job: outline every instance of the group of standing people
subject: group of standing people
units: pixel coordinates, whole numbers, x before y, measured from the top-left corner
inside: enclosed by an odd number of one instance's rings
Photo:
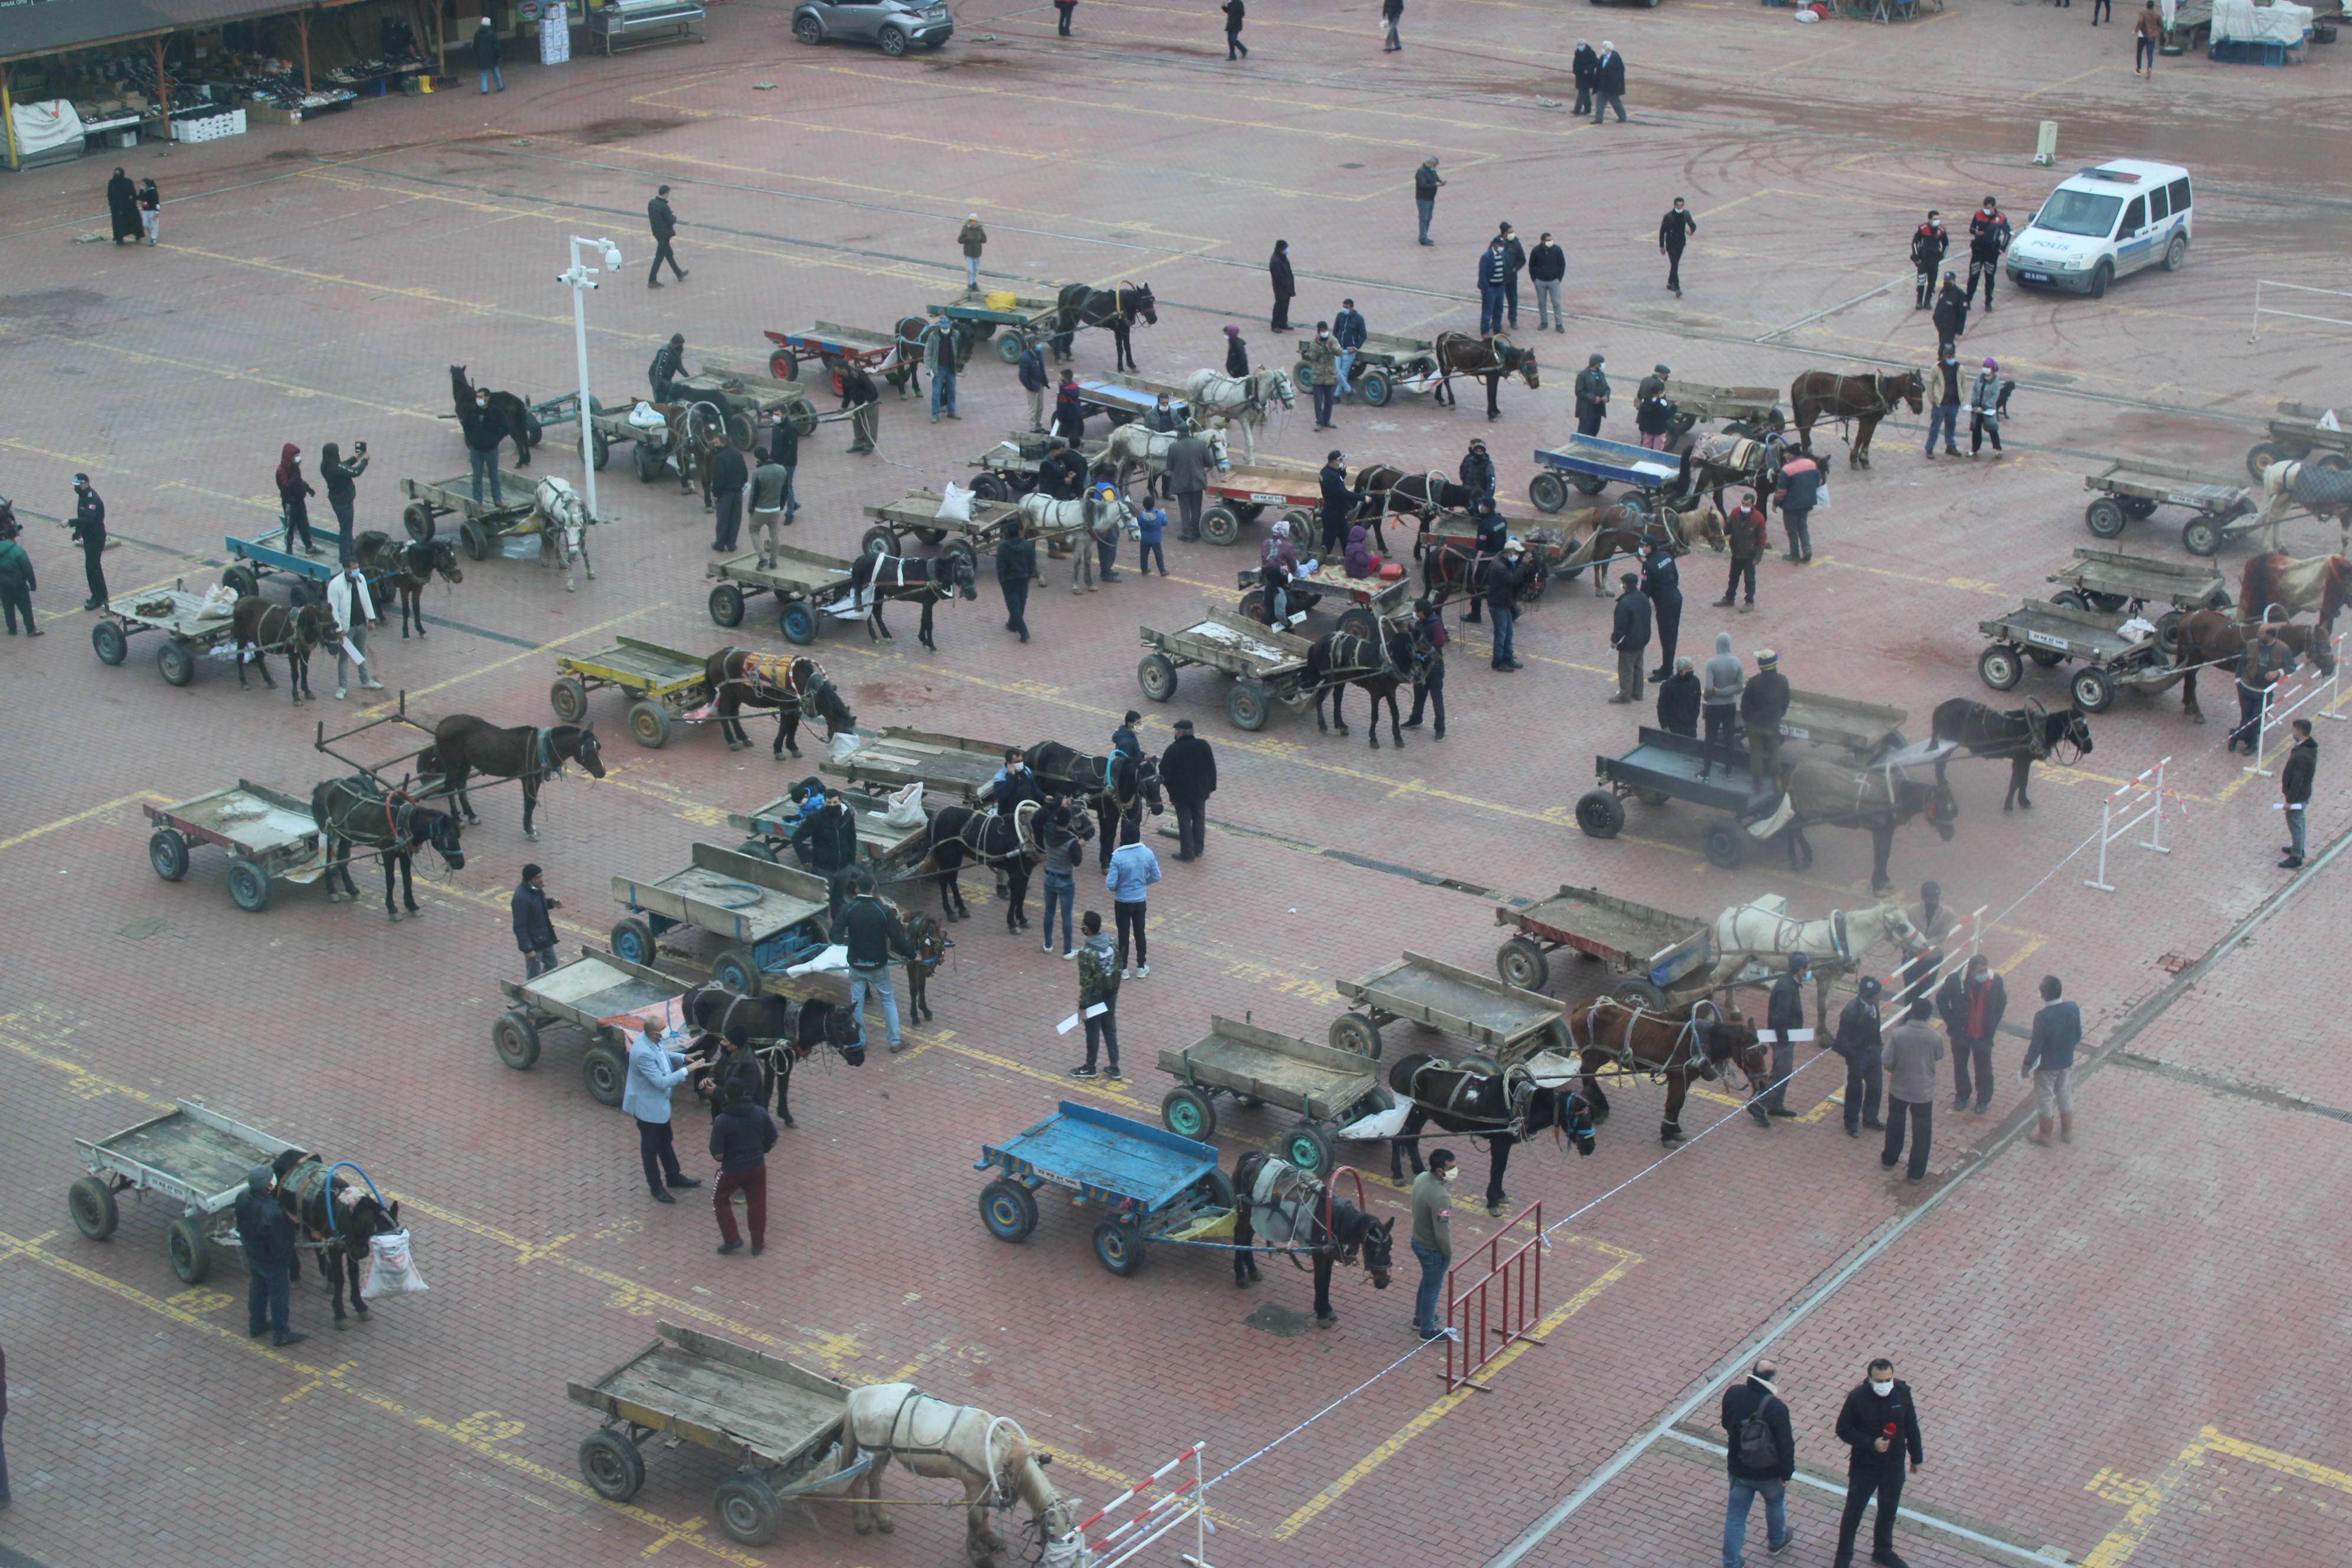
[[[120,165],[107,184],[107,195],[113,243],[119,247],[126,243],[137,244],[142,239],[151,247],[159,241],[161,195],[152,175],[135,184]]]

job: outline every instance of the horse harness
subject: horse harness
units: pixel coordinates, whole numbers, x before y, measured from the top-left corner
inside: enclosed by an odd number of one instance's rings
[[[1488,1120],[1475,1105],[1480,1087],[1493,1076],[1474,1072],[1451,1063],[1432,1059],[1416,1068],[1408,1089],[1409,1098],[1423,1100],[1419,1087],[1423,1076],[1433,1071],[1450,1072],[1455,1077],[1453,1089],[1444,1100],[1424,1101],[1447,1114],[1482,1122]],[[1512,1064],[1499,1075],[1508,1114],[1506,1120],[1494,1127],[1493,1132],[1475,1135],[1506,1135],[1523,1142],[1527,1110],[1539,1086],[1524,1064]],[[1473,1103],[1468,1111],[1462,1109],[1466,1091]]]
[[[1002,1472],[992,1469],[983,1472],[947,1448],[945,1443],[971,1406],[950,1406],[911,1386],[893,1413],[886,1439],[880,1446],[883,1454],[896,1459],[907,1455],[922,1455],[939,1458],[975,1475],[989,1487],[983,1502],[1001,1510],[1011,1508],[1016,1498],[1010,1481],[1010,1461]],[[952,1411],[941,1431],[940,1443],[929,1445],[898,1442],[898,1429],[910,1405],[920,1399]],[[999,1420],[1013,1426],[1006,1417],[991,1417],[989,1431],[983,1437],[983,1457],[993,1437],[993,1428]],[[964,1507],[961,1502],[947,1502],[939,1506]]]
[[[1703,1000],[1694,1005],[1689,1017],[1678,1021],[1663,1012],[1653,1014],[1639,1003],[1630,1005],[1612,998],[1601,998],[1586,1015],[1590,1037],[1577,1049],[1609,1053],[1615,1076],[1633,1076],[1645,1066],[1633,1051],[1634,1032],[1644,1016],[1654,1016],[1660,1023],[1679,1024],[1675,1044],[1668,1048],[1664,1060],[1648,1069],[1648,1076],[1654,1083],[1678,1070],[1710,1081],[1719,1076],[1699,1036],[1702,1008],[1709,1016],[1705,1021],[1711,1025],[1722,1021],[1713,1001]],[[1596,1023],[1602,1006],[1613,1007],[1628,1016],[1614,1050],[1601,1040]]]

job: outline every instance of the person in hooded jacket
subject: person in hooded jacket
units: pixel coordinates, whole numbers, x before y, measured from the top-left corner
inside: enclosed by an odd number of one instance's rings
[[[1736,729],[1740,700],[1745,689],[1745,671],[1728,633],[1717,634],[1715,650],[1706,665],[1701,684],[1706,725],[1701,778],[1708,779],[1717,760],[1728,766],[1736,749]]]
[[[1739,699],[1740,716],[1748,752],[1752,789],[1760,794],[1768,789],[1778,793],[1783,787],[1780,760],[1781,723],[1791,700],[1791,689],[1785,675],[1780,671],[1777,651],[1768,648],[1758,652],[1758,670],[1746,683]]]
[[[1592,108],[1592,97],[1598,76],[1598,55],[1583,38],[1578,38],[1576,42],[1571,62],[1572,80],[1578,93],[1570,113],[1580,116],[1590,113]]]
[[[1361,523],[1353,525],[1349,529],[1343,558],[1343,574],[1349,578],[1370,578],[1375,571],[1369,528]]]
[[[1320,541],[1325,556],[1339,553],[1345,542],[1350,517],[1360,509],[1362,499],[1360,489],[1350,488],[1344,466],[1344,453],[1336,449],[1328,452],[1326,463],[1318,472]]]
[[[822,807],[803,818],[793,831],[788,841],[805,868],[826,880],[829,915],[838,915],[845,900],[849,879],[858,861],[856,814],[838,792],[827,792]]]
[[[143,226],[138,215],[137,188],[123,168],[118,166],[107,184],[106,192],[111,223],[113,243],[118,247],[127,242],[134,243],[143,237]]]
[[[307,499],[316,492],[300,472],[299,447],[291,442],[283,444],[280,462],[275,472],[275,481],[281,501],[285,543],[289,551],[294,548],[298,534],[302,551],[312,557],[322,553],[313,540],[307,510]]]
[[[1297,549],[1289,536],[1289,522],[1279,519],[1271,527],[1261,554],[1261,584],[1265,591],[1270,625],[1286,625],[1289,610],[1288,585],[1300,568]]]
[[[1236,379],[1246,379],[1251,373],[1245,342],[1237,325],[1227,324],[1223,330],[1227,339],[1224,364],[1225,375]]]
[[[235,1223],[248,1270],[248,1337],[257,1339],[268,1331],[275,1346],[286,1347],[304,1341],[308,1334],[289,1331],[290,1281],[299,1274],[295,1226],[277,1191],[278,1176],[270,1165],[258,1163],[247,1172],[247,1191],[235,1201]]]
[[[1473,439],[1457,468],[1458,477],[1475,508],[1479,501],[1492,501],[1496,494],[1496,476],[1495,464],[1483,439]]]
[[[1606,416],[1611,389],[1604,369],[1604,356],[1596,353],[1590,355],[1587,367],[1575,377],[1572,386],[1579,433],[1589,436],[1597,435]]]

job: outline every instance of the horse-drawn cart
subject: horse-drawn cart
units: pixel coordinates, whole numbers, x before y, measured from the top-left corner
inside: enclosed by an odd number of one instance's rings
[[[773,546],[774,565],[763,565],[758,551],[708,563],[705,575],[715,581],[708,598],[709,612],[715,624],[731,628],[742,623],[746,599],[762,594],[773,595],[778,604],[780,635],[793,645],[805,646],[815,642],[824,616],[853,620],[864,618],[849,579],[856,563],[787,545]]]
[[[2128,522],[2151,517],[2160,504],[2184,507],[2195,514],[2182,526],[2181,543],[2191,554],[2208,557],[2216,554],[2225,540],[2252,530],[2259,505],[2250,487],[2221,476],[2137,458],[2119,458],[2084,478],[2085,488],[2101,494],[2085,507],[2084,519],[2089,531],[2105,541],[2119,537]]]
[[[491,1040],[499,1060],[510,1068],[525,1071],[534,1066],[541,1053],[541,1030],[554,1024],[569,1025],[590,1041],[581,1065],[587,1090],[601,1104],[613,1108],[622,1102],[631,1037],[608,1020],[673,1003],[688,989],[683,983],[655,969],[583,946],[580,957],[520,983],[500,978],[499,985],[509,1006],[492,1023]]]
[[[1226,1221],[1234,1210],[1234,1192],[1212,1145],[1075,1101],[1061,1101],[1057,1112],[999,1146],[985,1146],[974,1169],[1003,1171],[981,1192],[980,1211],[985,1227],[1002,1241],[1024,1241],[1038,1225],[1037,1188],[1049,1184],[1073,1192],[1078,1201],[1102,1204],[1111,1212],[1092,1228],[1097,1260],[1116,1276],[1131,1276],[1140,1268],[1147,1243],[1190,1241]]]
[[[1163,391],[1171,397],[1172,411],[1181,417],[1189,415],[1189,404],[1181,388],[1166,387],[1149,390],[1128,384],[1129,377],[1117,379],[1079,379],[1076,384],[1080,404],[1091,414],[1099,413],[1108,417],[1113,430],[1154,410]]]
[[[2277,405],[2278,417],[2268,421],[2269,437],[2249,449],[2245,467],[2258,484],[2273,464],[2280,461],[2311,461],[2314,466],[2341,469],[2352,468],[2352,434],[2342,427],[2340,416],[2331,424],[2319,423],[2335,414],[2327,405],[2308,405],[2296,401],[2280,401]]]
[[[253,1166],[268,1164],[294,1144],[225,1117],[195,1101],[180,1100],[173,1110],[100,1141],[75,1141],[89,1174],[70,1184],[68,1208],[78,1230],[91,1240],[107,1240],[119,1225],[118,1194],[153,1192],[181,1206],[182,1215],[169,1222],[166,1236],[171,1268],[184,1283],[195,1286],[208,1277],[214,1247],[241,1247],[233,1215],[236,1203],[247,1191],[247,1173]]]
[[[2229,609],[2232,600],[2219,569],[2209,564],[2187,563],[2087,548],[2076,548],[2074,563],[2047,578],[2052,583],[2066,584],[2052,596],[2053,603],[2109,615],[2122,610],[2139,615],[2150,604],[2168,604],[2172,607],[2155,617],[2158,646],[2169,656],[2175,649],[2179,625],[2184,616],[2206,609]]]
[[[656,1341],[590,1384],[566,1384],[568,1398],[603,1415],[603,1425],[579,1446],[578,1463],[584,1480],[600,1497],[617,1504],[635,1497],[646,1478],[641,1445],[662,1435],[716,1452],[738,1467],[718,1486],[712,1512],[728,1536],[750,1547],[766,1544],[782,1529],[785,1500],[818,1488],[837,1486],[864,1472],[871,1455],[844,1468],[837,1463],[850,1390],[837,1382],[772,1356],[661,1321]]]
[[[730,944],[711,962],[712,980],[745,995],[759,994],[763,973],[778,973],[827,945],[828,887],[822,877],[699,841],[692,846],[690,864],[656,880],[641,881],[616,874],[612,879],[613,898],[631,912],[613,927],[610,939],[613,953],[635,964],[651,964],[660,935],[689,927],[714,934]]]
[[[2026,658],[2047,668],[2074,660],[2084,664],[2069,679],[2073,702],[2088,713],[2101,713],[2111,706],[2119,687],[2128,685],[2146,691],[2163,690],[2179,681],[2185,672],[2172,666],[2153,630],[2135,637],[2122,629],[2137,616],[2104,614],[2055,602],[2026,600],[2015,610],[1979,623],[1979,632],[1991,641],[1978,660],[1980,678],[1993,690],[2007,691],[2020,684]]]
[[[928,315],[969,324],[980,342],[996,336],[998,358],[1005,363],[1015,363],[1031,342],[1050,340],[1060,317],[1059,299],[1025,296],[1009,292],[991,291],[981,293],[964,290],[925,305]]]
[[[234,638],[232,614],[225,607],[218,616],[205,615],[205,597],[188,593],[175,584],[173,589],[158,589],[109,600],[90,631],[94,651],[102,663],[119,667],[127,658],[129,637],[146,630],[163,634],[155,658],[163,679],[176,687],[186,687],[194,680],[198,654]]]
[[[1708,860],[1730,869],[1744,863],[1749,837],[1741,821],[1763,816],[1771,810],[1783,793],[1776,782],[1759,791],[1752,787],[1746,751],[1710,750],[1699,739],[1643,727],[1639,730],[1636,747],[1621,756],[1598,755],[1595,763],[1600,786],[1579,797],[1575,813],[1580,829],[1590,837],[1614,837],[1625,824],[1624,796],[1634,795],[1658,806],[1676,799],[1721,811],[1726,817],[1705,826],[1702,843]]]
[[[1677,1005],[1704,992],[1715,961],[1713,922],[1669,912],[1591,889],[1562,885],[1556,895],[1531,904],[1496,906],[1496,923],[1514,927],[1518,933],[1503,941],[1496,954],[1496,972],[1507,984],[1520,991],[1543,992],[1549,979],[1549,954],[1564,949],[1605,964],[1616,977],[1608,993],[1621,1003],[1655,1011]],[[1696,976],[1701,989],[1695,994],[1689,985]]]
[[[434,482],[404,478],[399,488],[411,500],[403,511],[403,523],[411,539],[427,543],[436,535],[438,517],[459,514],[458,541],[470,560],[485,560],[505,537],[535,534],[541,524],[537,510],[538,479],[500,468],[496,474],[498,496],[494,501],[476,501],[468,475]]]
[[[1240,730],[1255,731],[1265,726],[1270,699],[1300,712],[1314,701],[1315,691],[1307,682],[1306,657],[1312,646],[1307,639],[1263,625],[1230,612],[1212,610],[1207,618],[1180,631],[1162,633],[1146,626],[1140,629],[1141,642],[1150,650],[1139,663],[1139,682],[1148,698],[1164,703],[1174,697],[1180,668],[1200,665],[1236,678],[1225,699],[1229,720]]]
[[[861,732],[857,748],[845,759],[827,758],[819,763],[820,772],[849,782],[896,790],[919,782],[928,791],[972,805],[1003,768],[1007,752],[1022,750],[1006,743],[933,733],[894,725],[871,734]]]
[[[840,416],[841,411],[820,416],[806,391],[791,381],[733,367],[705,363],[697,374],[675,382],[680,400],[717,405],[725,410],[726,429],[730,441],[748,455],[759,446],[762,430],[788,422],[799,437],[811,436],[821,422]]]
[[[1255,521],[1270,509],[1278,510],[1278,520],[1289,524],[1291,539],[1305,554],[1316,535],[1321,500],[1320,482],[1316,471],[1259,465],[1236,467],[1209,473],[1205,489],[1208,499],[1201,518],[1202,533],[1208,542],[1228,546],[1238,541],[1244,521]]]
[[[1539,510],[1555,514],[1566,506],[1570,485],[1586,495],[1597,495],[1613,482],[1633,492],[1620,499],[1638,509],[1647,507],[1659,490],[1680,477],[1681,462],[1668,453],[1579,434],[1569,437],[1558,449],[1537,449],[1533,456],[1541,468],[1528,481],[1528,499]]]
[[[1665,383],[1664,395],[1676,408],[1671,441],[1674,449],[1680,450],[1695,427],[1703,421],[1723,420],[1726,433],[1756,439],[1786,428],[1786,418],[1780,403],[1780,389],[1769,387],[1728,387],[1670,379]]]
[[[551,707],[560,721],[570,725],[584,721],[589,690],[604,688],[618,689],[633,700],[627,715],[631,734],[643,747],[660,748],[669,737],[672,724],[709,700],[705,657],[629,637],[618,637],[611,647],[590,655],[558,654],[559,678],[550,689]]]
[[[852,811],[860,864],[884,880],[908,862],[908,849],[925,830],[926,822],[920,818],[908,827],[888,823],[885,815],[890,803],[884,795],[841,789],[834,792]],[[730,814],[726,821],[733,829],[750,836],[738,847],[739,853],[781,864],[792,854],[790,837],[800,824],[799,804],[787,795],[766,803],[749,813]]]
[[[909,365],[919,361],[920,349],[899,339],[895,330],[886,334],[818,321],[811,329],[796,331],[764,331],[763,335],[778,346],[770,353],[770,375],[779,384],[797,381],[803,362],[835,362],[852,364],[869,374],[882,375],[895,386],[902,386]],[[841,391],[839,369],[831,369],[833,391]]]
[[[1368,406],[1383,407],[1400,392],[1433,393],[1442,379],[1433,341],[1369,331],[1349,368],[1350,381]],[[1307,386],[1303,363],[1294,375],[1294,385]]]
[[[1352,1008],[1333,1020],[1328,1034],[1334,1050],[1376,1060],[1382,1054],[1381,1027],[1402,1019],[1470,1041],[1502,1067],[1545,1049],[1565,1049],[1569,1043],[1563,1002],[1407,951],[1402,958],[1357,981],[1335,981],[1335,988]]]
[[[1348,578],[1338,561],[1320,562],[1318,572],[1295,575],[1285,593],[1293,627],[1328,597],[1344,601],[1349,606],[1337,612],[1337,630],[1377,642],[1384,626],[1409,618],[1412,584],[1407,576]],[[1252,567],[1237,574],[1237,585],[1244,590],[1237,610],[1244,618],[1261,625],[1268,624],[1272,610],[1262,586],[1263,568]]]
[[[221,579],[241,597],[258,594],[261,585],[274,576],[292,577],[314,585],[321,602],[324,584],[339,574],[340,566],[329,552],[316,556],[295,552],[285,526],[251,540],[228,535],[224,540],[226,552],[236,563],[224,569]],[[371,595],[378,595],[390,574],[380,573],[369,578]],[[313,589],[295,589],[297,602]]]
[[[1049,452],[1051,437],[1032,433],[1015,432],[971,460],[968,466],[981,470],[973,479],[971,487],[977,497],[989,501],[1008,503],[1035,489],[1039,469]],[[1076,447],[1092,476],[1108,448],[1107,439],[1084,440]]]
[[[1003,536],[1005,523],[1019,515],[1019,507],[1008,501],[989,500],[976,493],[971,500],[968,518],[941,516],[944,497],[929,490],[916,490],[897,501],[863,507],[864,515],[874,521],[860,538],[863,551],[895,556],[906,555],[905,538],[910,534],[924,545],[941,549],[942,553],[961,552],[976,563],[982,550],[992,550]]]
[[[236,785],[163,806],[142,805],[143,815],[157,826],[150,840],[150,863],[161,879],[176,883],[187,875],[190,843],[213,844],[229,852],[226,893],[237,907],[249,912],[262,912],[270,903],[273,879],[306,884],[315,882],[325,870],[320,831],[308,802],[241,779]]]
[[[1208,1037],[1181,1050],[1161,1050],[1158,1067],[1180,1081],[1161,1100],[1160,1117],[1167,1129],[1183,1138],[1206,1141],[1217,1131],[1216,1098],[1223,1094],[1253,1108],[1267,1103],[1297,1113],[1302,1120],[1278,1136],[1274,1152],[1279,1159],[1316,1177],[1328,1176],[1335,1167],[1333,1142],[1337,1129],[1392,1106],[1392,1099],[1365,1058],[1213,1015]]]

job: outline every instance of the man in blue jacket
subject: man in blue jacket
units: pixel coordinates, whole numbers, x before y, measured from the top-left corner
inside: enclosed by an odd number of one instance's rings
[[[630,1046],[622,1109],[635,1121],[639,1133],[642,1167],[653,1197],[659,1203],[675,1204],[668,1188],[692,1188],[701,1183],[682,1173],[673,1142],[671,1092],[690,1072],[688,1058],[682,1053],[667,1049],[657,1025],[649,1020]]]
[[[1352,399],[1350,375],[1353,361],[1366,342],[1368,334],[1365,320],[1351,299],[1343,299],[1342,308],[1331,321],[1331,336],[1339,348],[1336,367],[1339,395],[1344,399]]]
[[[1106,871],[1106,886],[1113,895],[1117,938],[1116,963],[1121,979],[1147,977],[1149,973],[1146,940],[1147,887],[1161,879],[1161,870],[1152,848],[1139,842],[1139,824],[1129,822],[1120,827],[1120,844],[1111,856]],[[1130,934],[1136,964],[1131,971],[1128,966]]]
[[[1504,240],[1498,233],[1479,258],[1476,279],[1481,301],[1480,333],[1488,337],[1503,329],[1508,262]]]
[[[1017,378],[1025,394],[1033,434],[1045,434],[1045,399],[1049,382],[1041,341],[1033,339],[1024,350],[1017,363]]]
[[[2045,1147],[2050,1144],[2053,1116],[2057,1120],[2059,1141],[2071,1143],[2073,1114],[2070,1079],[2083,1029],[2078,1004],[2062,999],[2063,984],[2055,975],[2043,977],[2039,989],[2044,1004],[2033,1018],[2032,1037],[2020,1071],[2021,1081],[2032,1078],[2039,1123],[2028,1141]]]

